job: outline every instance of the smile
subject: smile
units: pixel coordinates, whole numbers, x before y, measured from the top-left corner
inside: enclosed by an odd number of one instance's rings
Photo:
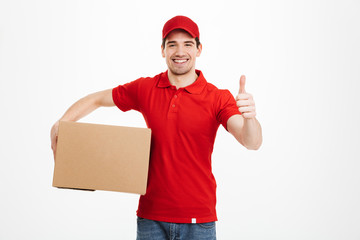
[[[180,64],[184,63],[188,61],[188,59],[173,59],[174,62],[178,64]]]

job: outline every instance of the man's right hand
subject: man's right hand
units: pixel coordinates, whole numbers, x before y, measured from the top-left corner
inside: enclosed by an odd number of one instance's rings
[[[51,130],[50,136],[51,138],[51,147],[53,151],[54,159],[55,161],[55,156],[57,144],[58,137],[59,121],[57,121],[53,126]]]

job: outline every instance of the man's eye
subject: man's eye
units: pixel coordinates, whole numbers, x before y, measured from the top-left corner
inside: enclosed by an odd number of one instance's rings
[[[190,47],[193,45],[191,44],[185,44],[185,46]]]
[[[171,44],[167,46],[171,47],[174,47],[176,45],[173,44]]]

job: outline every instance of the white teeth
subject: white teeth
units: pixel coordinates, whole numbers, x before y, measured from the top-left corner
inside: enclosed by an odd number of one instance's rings
[[[173,60],[177,63],[183,63],[187,61],[188,60]]]

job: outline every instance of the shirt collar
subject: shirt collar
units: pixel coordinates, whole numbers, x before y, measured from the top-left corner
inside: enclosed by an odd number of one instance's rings
[[[200,70],[195,70],[198,77],[195,82],[190,85],[185,87],[184,89],[190,93],[193,94],[200,94],[204,88],[206,86],[207,82],[202,73]],[[171,86],[170,82],[168,78],[168,71],[164,72],[160,75],[159,83],[158,81],[157,87],[164,88],[166,88]]]

